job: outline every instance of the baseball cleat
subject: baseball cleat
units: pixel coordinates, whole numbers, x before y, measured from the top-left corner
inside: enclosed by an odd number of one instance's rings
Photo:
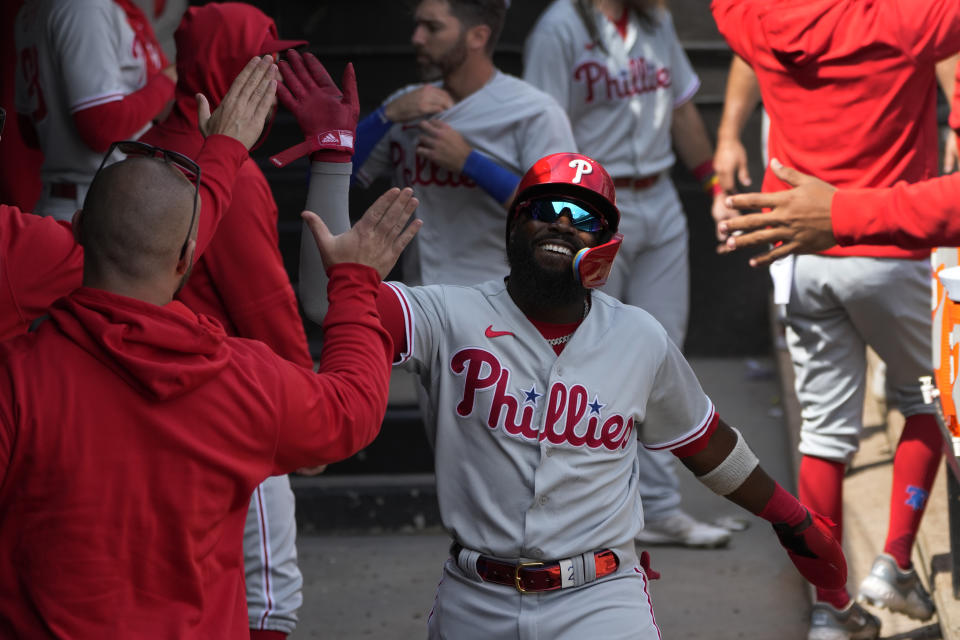
[[[635,542],[642,545],[674,545],[701,548],[714,548],[726,546],[730,542],[731,534],[729,530],[699,521],[683,511],[677,511],[664,517],[646,520],[644,528],[635,538]]]
[[[907,571],[900,570],[891,556],[887,554],[879,554],[875,560],[870,573],[862,582],[859,589],[857,600],[895,612],[902,613],[913,619],[924,621],[932,617],[934,610],[934,603],[921,583],[914,568]]]
[[[811,622],[807,640],[874,640],[879,636],[880,620],[862,608],[859,604],[852,602],[845,608],[841,610],[834,607],[827,603],[819,602],[814,604],[811,613]]]

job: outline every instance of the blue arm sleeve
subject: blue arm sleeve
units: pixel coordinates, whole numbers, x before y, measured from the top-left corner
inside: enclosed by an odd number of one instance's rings
[[[505,203],[510,198],[520,181],[520,177],[509,170],[504,168],[485,155],[472,149],[463,167],[462,173],[472,179],[485,191],[500,203]]]
[[[351,179],[351,186],[355,181],[356,173],[369,156],[376,145],[386,134],[393,124],[385,115],[383,105],[358,122],[357,128],[356,145],[352,159],[353,169],[353,175]]]

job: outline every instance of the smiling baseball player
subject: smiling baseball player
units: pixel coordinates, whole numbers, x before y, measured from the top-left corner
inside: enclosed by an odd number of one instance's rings
[[[442,520],[454,541],[428,624],[430,638],[660,638],[649,597],[647,569],[635,553],[634,538],[643,525],[643,507],[636,489],[639,447],[671,451],[711,489],[771,522],[800,572],[817,585],[840,585],[847,579],[842,551],[827,531],[828,523],[809,511],[765,473],[739,433],[720,420],[689,366],[664,330],[649,314],[595,290],[605,282],[622,241],[612,180],[599,163],[578,153],[559,153],[538,160],[523,177],[504,226],[511,276],[471,286],[382,284],[377,304],[381,319],[394,341],[394,362],[419,376],[428,398],[427,430],[434,447],[438,497]],[[323,211],[324,220],[306,211],[307,230],[319,236],[348,225],[349,158],[339,162],[313,161],[307,208]],[[326,273],[320,254],[314,251],[301,255],[302,297],[326,296]],[[335,122],[345,107],[336,98],[320,101],[309,112]],[[313,78],[302,75],[291,86],[330,85],[328,76],[308,53]],[[632,361],[631,376],[610,376],[614,359]]]

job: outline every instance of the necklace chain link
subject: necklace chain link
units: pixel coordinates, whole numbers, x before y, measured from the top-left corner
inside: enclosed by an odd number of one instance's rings
[[[564,344],[570,340],[577,329],[566,335],[554,338],[546,339],[547,343],[552,346],[556,346]],[[584,298],[584,310],[581,318],[581,322],[586,318],[590,308],[589,298]]]

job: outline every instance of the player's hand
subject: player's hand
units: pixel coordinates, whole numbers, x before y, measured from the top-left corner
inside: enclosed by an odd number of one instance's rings
[[[199,126],[204,136],[217,134],[229,136],[239,141],[249,150],[259,138],[268,115],[276,100],[277,76],[278,70],[271,56],[254,57],[244,68],[234,81],[223,100],[211,115],[209,102],[203,94],[197,94]]]
[[[752,182],[748,171],[748,156],[745,148],[738,138],[724,137],[718,137],[713,163],[720,187],[728,193],[737,193],[737,180],[744,186],[751,186]]]
[[[333,162],[348,162],[352,156],[359,112],[359,105],[355,73],[352,63],[346,65],[341,78],[342,92],[333,81],[326,70],[313,54],[308,53],[302,56],[294,50],[289,50],[285,61],[279,64],[283,82],[278,88],[278,96],[282,104],[295,115],[307,141],[270,159],[276,166],[283,166],[308,153],[312,153],[312,159]]]
[[[472,149],[460,133],[447,123],[439,120],[424,120],[419,125],[421,132],[416,148],[417,155],[429,160],[446,169],[453,172],[461,171]]]
[[[714,195],[711,210],[711,214],[716,224],[716,232],[718,241],[723,242],[728,238],[720,229],[720,223],[740,215],[739,211],[731,207],[727,206],[726,201],[728,197],[729,193],[725,191],[721,191]]]
[[[807,519],[792,527],[784,523],[772,525],[781,544],[786,549],[789,557],[803,577],[815,586],[827,589],[838,589],[845,586],[847,578],[847,566],[840,542],[832,535],[831,528],[835,525],[824,517],[808,510]]]
[[[318,247],[325,270],[338,263],[348,262],[361,264],[375,268],[382,279],[390,272],[403,250],[410,242],[422,225],[422,220],[416,219],[407,224],[419,203],[409,188],[402,189],[392,188],[377,199],[351,229],[339,235],[332,235],[322,220],[315,213],[308,211],[302,212],[302,218],[310,228]]]
[[[729,237],[718,248],[718,252],[727,253],[735,250],[758,245],[782,243],[769,251],[751,259],[750,264],[755,267],[769,264],[779,258],[793,254],[819,252],[836,245],[831,218],[831,204],[836,188],[826,182],[784,166],[774,158],[770,165],[779,179],[796,188],[777,192],[740,194],[727,198],[727,206],[740,210],[772,209],[769,213],[755,213],[726,220],[719,224],[719,231]]]
[[[413,120],[436,114],[453,106],[454,100],[448,92],[438,87],[431,85],[424,85],[418,89],[405,93],[384,106],[384,115],[392,122],[404,123]]]
[[[943,173],[946,174],[956,171],[960,166],[960,151],[958,151],[958,143],[957,134],[951,131],[947,135],[945,143],[943,162]]]

